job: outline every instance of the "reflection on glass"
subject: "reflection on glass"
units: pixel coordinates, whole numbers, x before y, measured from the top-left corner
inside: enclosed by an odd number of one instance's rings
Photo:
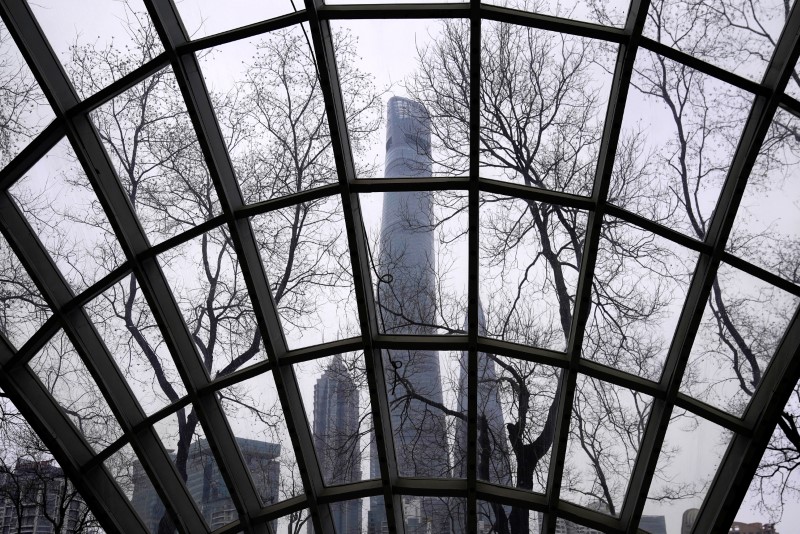
[[[564,3],[554,0],[483,0],[484,2],[510,8],[566,18],[615,26],[624,26],[630,2],[623,0],[607,0],[603,2],[595,2],[591,0],[579,0],[574,2]]]
[[[141,0],[127,0],[123,2],[105,2],[102,9],[98,9],[93,3],[80,0],[44,0],[32,3],[30,7],[81,98],[86,98],[145,63],[163,51],[160,40]]]
[[[0,396],[0,412],[3,416],[0,437],[0,501],[2,508],[0,523],[6,533],[33,532],[25,529],[34,524],[38,525],[38,532],[53,532],[59,529],[71,532],[95,532],[99,525],[81,496],[47,449],[11,402],[4,396]]]
[[[469,57],[459,53],[469,48],[469,24],[462,20],[410,20],[365,20],[336,22],[332,24],[336,41],[337,64],[345,102],[345,110],[350,141],[355,157],[357,176],[363,178],[382,176],[397,177],[396,169],[381,169],[388,151],[401,145],[419,132],[384,128],[383,121],[392,98],[405,98],[423,104],[424,108],[407,106],[405,112],[419,114],[415,130],[424,122],[430,125],[423,127],[426,133],[430,132],[430,140],[414,143],[415,158],[421,156],[434,164],[417,169],[416,176],[447,175],[463,175],[467,172],[468,132],[468,93],[443,95],[439,91],[456,92],[456,88],[450,85],[455,72],[469,73]],[[449,77],[443,77],[448,68],[453,69]],[[458,80],[458,84],[467,84],[467,80]]]
[[[302,494],[304,490],[299,470],[272,374],[269,372],[218,391],[222,407],[264,504],[269,505]]]
[[[650,488],[644,510],[644,516],[665,516],[668,532],[680,533],[683,520],[687,519],[691,525],[696,509],[700,508],[730,439],[730,432],[714,424],[676,407],[672,413]]]
[[[99,452],[122,436],[122,430],[96,383],[64,332],[59,330],[30,362],[30,366],[45,386],[96,452]]]
[[[718,270],[689,359],[681,386],[681,391],[736,415],[741,415],[759,384],[793,315],[797,309],[800,299],[745,273],[723,263]]]
[[[652,397],[605,382],[581,375],[577,383],[570,426],[570,433],[561,495],[564,499],[597,511],[617,516],[621,511],[630,478],[649,416]]]
[[[758,2],[744,2],[737,0],[719,0],[712,2],[686,2],[678,0],[655,0],[650,4],[643,34],[676,49],[756,81],[760,81],[780,35],[792,4],[781,0],[762,0]]]
[[[267,277],[289,347],[297,348],[348,337],[355,334],[358,323],[349,253],[340,198],[336,196],[299,204],[253,217],[251,221]]]
[[[125,260],[110,224],[72,148],[66,139],[62,139],[50,152],[37,162],[9,191],[59,269],[76,292],[87,288]]]
[[[0,20],[0,93],[2,100],[0,107],[0,169],[12,160],[33,137],[39,133],[54,116],[51,109],[47,104],[44,95],[34,78],[23,57],[16,46],[4,23]]]
[[[158,256],[167,280],[172,289],[204,365],[212,378],[223,376],[264,359],[263,344],[241,270],[226,226],[220,226]]]
[[[3,236],[0,235],[0,290],[3,304],[0,308],[0,331],[17,350],[45,323],[52,313],[25,269]]]
[[[220,211],[214,187],[176,80],[169,66],[144,80],[93,111],[91,117],[138,218],[151,242],[159,242],[191,228],[215,216]]]
[[[363,353],[358,352],[332,356],[297,364],[295,368],[296,375],[303,378],[299,383],[307,417],[311,426],[315,449],[325,485],[345,484],[381,475],[378,473],[370,473],[368,461],[372,438],[372,414],[367,385],[367,378]]]
[[[177,402],[186,392],[175,365],[134,275],[129,275],[86,305],[85,309],[143,409],[149,415],[168,404]]]
[[[287,14],[296,11],[295,5],[302,9],[303,4],[297,0],[271,0],[267,3],[256,0],[229,0],[223,3],[212,0],[185,0],[176,4],[184,25],[191,38],[195,39]]]
[[[155,423],[155,428],[164,446],[169,453],[192,498],[212,531],[238,519],[238,514],[202,427],[198,422],[194,409],[191,405]],[[171,520],[162,507],[159,511],[152,506],[153,500],[149,495],[155,491],[147,478],[140,473],[134,480],[143,484],[141,490],[134,485],[134,497],[133,504],[152,532],[163,532],[162,526],[171,524]]]
[[[778,108],[753,169],[750,173],[745,191],[726,248],[730,252],[757,265],[773,272],[796,284],[800,284],[800,205],[800,184],[796,178],[800,164],[800,140],[795,134],[800,128],[800,120],[788,112]]]
[[[606,217],[603,223],[595,268],[595,280],[593,284],[592,306],[586,328],[582,353],[584,357],[658,382],[697,259],[697,254],[672,242],[617,219]]]
[[[212,90],[212,101],[231,156],[244,201],[254,203],[295,193],[336,182],[337,176],[326,112],[308,29],[303,25],[297,25],[226,45],[197,54],[206,82]]]
[[[616,52],[598,41],[509,24],[486,21],[482,26],[481,111],[481,174],[486,177],[516,182],[535,187],[586,195],[591,195],[611,78],[611,73],[602,66],[613,61]]]
[[[556,350],[565,350],[571,328],[574,298],[582,257],[587,213],[572,208],[486,194],[481,196],[480,235],[480,295],[485,309],[487,336],[528,345]]]

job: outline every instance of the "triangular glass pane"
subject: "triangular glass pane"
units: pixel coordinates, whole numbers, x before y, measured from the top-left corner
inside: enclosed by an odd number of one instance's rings
[[[791,1],[775,0],[764,0],[757,2],[735,2],[725,1],[703,2],[686,2],[678,0],[659,0],[651,3],[644,29],[644,35],[671,47],[755,81],[761,80],[790,11]]]
[[[17,350],[40,328],[51,315],[51,310],[26,271],[4,237],[0,234],[0,293],[3,297],[2,301],[3,305],[0,309],[0,331]]]
[[[327,116],[308,28],[304,25],[296,25],[199,53],[198,57],[231,158],[245,204],[250,204],[284,196],[333,183],[338,180]]]
[[[45,0],[32,3],[31,8],[55,52],[65,69],[80,97],[85,98],[97,92],[152,59],[164,50],[142,0],[127,0],[123,2],[104,2],[102,10],[92,3],[79,0]]]
[[[616,54],[615,47],[595,40],[504,23],[485,21],[482,26],[482,44],[480,146],[481,173],[483,177],[509,181],[534,187],[585,195],[591,195],[612,76],[611,70]]]
[[[207,232],[158,256],[166,278],[175,296],[204,365],[212,378],[226,375],[264,359],[263,344],[247,289],[227,226],[223,225]]]
[[[66,412],[69,418],[83,435],[95,451],[99,452],[121,437],[123,432],[94,379],[64,332],[59,330],[31,360],[30,366],[56,401]]]
[[[223,3],[212,0],[185,0],[176,4],[184,25],[192,39],[196,39],[287,14],[296,11],[295,5],[302,9],[304,4],[296,0],[271,0],[267,2],[255,0],[229,0]]]
[[[371,404],[369,398],[367,378],[363,353],[358,352],[325,357],[295,365],[295,375],[302,378],[299,383],[307,418],[312,429],[314,446],[325,485],[332,485],[352,483],[371,478],[369,458],[373,437]]]
[[[70,144],[66,139],[62,140],[32,167],[9,191],[59,269],[76,292],[83,291],[126,260],[111,226]]]
[[[751,173],[726,246],[727,251],[800,285],[800,201],[800,182],[796,178],[800,169],[800,140],[794,134],[800,127],[800,119],[779,107],[775,115],[770,129]]]
[[[33,75],[15,44],[4,23],[0,20],[0,94],[2,94],[2,109],[0,116],[0,169],[7,164],[53,119],[54,115]]]
[[[595,266],[591,309],[585,332],[582,357],[658,382],[663,366],[682,308],[697,259],[697,254],[666,239],[614,218],[606,218],[603,223]]]
[[[465,175],[468,169],[469,129],[469,101],[468,78],[469,56],[466,52],[469,42],[469,22],[461,19],[438,20],[409,19],[405,20],[363,20],[334,22],[333,26],[338,70],[345,102],[346,119],[358,177],[423,177],[435,175]]]
[[[293,446],[288,432],[282,407],[279,400],[275,383],[270,371],[219,391],[218,395],[234,436],[237,440],[263,504],[267,506],[301,494],[304,490]]]
[[[800,299],[752,276],[723,263],[718,270],[688,362],[680,391],[738,416],[743,413],[769,364],[798,305]]]
[[[220,210],[215,190],[181,93],[171,67],[167,67],[124,92],[92,112],[91,117],[143,228],[151,242],[156,243],[176,235],[214,217]]]
[[[583,250],[587,216],[585,212],[572,208],[486,194],[481,195],[480,221],[480,296],[486,315],[486,336],[494,338],[555,350],[565,350],[572,322],[573,305]]]
[[[620,514],[649,416],[652,397],[606,382],[580,375],[577,382],[571,419],[567,455],[562,483],[561,498],[590,509],[615,516]]]
[[[344,338],[359,334],[351,262],[340,197],[333,196],[273,211],[253,217],[251,221],[267,277],[289,347],[293,349]]]
[[[88,314],[143,409],[149,415],[186,395],[186,391],[173,360],[165,344],[156,322],[134,275],[129,275],[85,306]]]
[[[484,2],[514,9],[539,13],[554,16],[621,27],[625,25],[626,18],[630,2],[623,0],[607,0],[603,2],[597,2],[590,0],[580,0],[573,2],[562,2],[558,0],[483,0]]]
[[[635,63],[619,141],[608,200],[616,205],[702,241],[705,236],[753,100],[753,95],[670,59],[640,48]]]
[[[679,408],[674,408],[648,493],[643,515],[665,516],[668,533],[690,532],[697,510],[702,504],[718,466],[731,438],[730,432],[710,422]],[[681,530],[684,522],[689,524],[689,530]]]

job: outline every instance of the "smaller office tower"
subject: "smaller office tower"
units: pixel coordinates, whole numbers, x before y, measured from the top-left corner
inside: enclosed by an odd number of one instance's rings
[[[666,522],[664,516],[645,515],[641,518],[638,529],[643,530],[649,534],[667,534],[666,529]]]
[[[354,379],[347,369],[341,355],[336,355],[315,384],[314,393],[314,412],[313,439],[325,484],[330,485],[349,483],[361,480],[361,454],[359,424],[359,404],[358,391]],[[361,534],[361,500],[355,499],[331,504],[331,511],[337,534]],[[308,533],[313,532],[313,528],[309,522]]]
[[[60,526],[58,534],[96,533],[100,531],[89,519],[89,512],[86,505],[60,468],[52,465],[51,461],[38,461],[18,460],[13,469],[3,468],[0,472],[0,533],[17,533],[52,534],[56,532],[56,525]]]

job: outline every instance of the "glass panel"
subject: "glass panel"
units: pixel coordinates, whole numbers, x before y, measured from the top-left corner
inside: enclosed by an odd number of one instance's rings
[[[451,351],[438,352],[429,350],[383,350],[385,376],[389,397],[391,421],[400,476],[421,477],[448,477],[460,475],[451,471],[449,453],[452,448],[456,431],[466,418],[463,408],[456,404],[464,401],[457,398],[457,382],[461,365],[461,355]],[[373,478],[380,476],[376,452],[373,448],[371,471]]]
[[[191,405],[155,423],[155,428],[163,444],[170,454],[192,497],[211,529],[219,528],[238,518],[234,504],[202,428],[198,421],[194,409]]]
[[[796,99],[800,99],[800,69],[796,63],[795,68],[792,72],[786,88],[785,93],[795,98]]]
[[[362,514],[362,530],[357,532],[367,534],[388,532],[388,526],[385,511],[385,499],[381,496],[374,496],[367,499],[362,499],[362,511],[366,513],[365,519]]]
[[[268,2],[262,2],[255,0],[232,0],[221,3],[211,0],[185,0],[176,4],[185,27],[191,38],[195,39],[287,14],[296,11],[294,0],[272,0]],[[298,2],[299,7],[303,7],[302,2]]]
[[[125,259],[111,226],[72,148],[66,139],[62,139],[50,152],[37,162],[9,191],[59,269],[76,292],[82,291],[122,263]]]
[[[346,484],[370,478],[369,455],[372,438],[372,414],[363,352],[331,356],[296,364],[295,373],[299,378],[299,384],[306,413],[312,432],[317,459],[326,485]]]
[[[146,302],[136,279],[133,275],[129,275],[85,306],[86,310],[144,411],[149,415],[186,395],[186,391],[150,309]]]
[[[481,176],[516,182],[531,186],[590,196],[593,185],[611,79],[611,69],[616,53],[613,48],[594,40],[486,20],[482,27],[481,112]]]
[[[800,140],[794,134],[800,127],[800,120],[789,113],[779,108],[774,117],[772,124],[750,176],[726,248],[730,252],[773,272],[795,283],[800,285],[800,183],[796,178],[800,163]]]
[[[0,20],[0,98],[2,103],[0,107],[0,169],[14,158],[30,140],[43,130],[46,125],[53,119],[54,115],[33,75],[15,44],[4,23]]]
[[[668,533],[682,532],[682,523],[692,524],[700,507],[731,437],[730,432],[714,424],[676,407],[672,413],[665,439],[661,450],[644,509],[644,515],[665,516]]]
[[[788,324],[800,303],[800,299],[726,264],[721,264],[694,343],[680,389],[683,392],[736,415],[742,414],[774,354]]]
[[[690,250],[617,219],[607,217],[603,224],[595,268],[593,288],[593,303],[585,334],[582,356],[658,382],[680,314],[698,255]]]
[[[283,411],[279,401],[274,380],[271,371],[239,383],[218,392],[222,407],[242,452],[263,503],[269,505],[302,494],[304,490],[293,448],[285,422]]]
[[[573,2],[561,2],[557,0],[482,0],[483,2],[526,11],[530,11],[549,15],[616,26],[624,26],[630,2],[624,0],[607,0],[600,2],[589,0],[580,0]]]
[[[0,302],[0,332],[18,349],[40,328],[51,315],[51,311],[35,285],[4,237],[0,234]]]
[[[244,280],[227,227],[223,225],[203,234],[160,255],[158,260],[163,267],[165,276],[175,295],[193,339],[205,366],[212,378],[222,376],[265,359],[261,337]]]
[[[10,401],[5,396],[0,396],[0,491],[0,502],[3,506],[0,524],[6,533],[34,532],[25,528],[35,523],[38,527],[37,532],[54,532],[62,528],[64,532],[97,532],[99,525],[83,499],[46,448]]]
[[[337,195],[269,212],[251,219],[262,260],[287,340],[289,348],[298,348],[360,334],[353,286],[352,271],[340,197]]]
[[[622,127],[609,196],[609,201],[633,212],[699,239],[704,237],[752,102],[752,95],[662,56],[640,49],[636,59]]]
[[[571,327],[573,304],[582,256],[587,215],[583,212],[572,208],[486,194],[481,195],[480,227],[480,295],[486,314],[486,330],[489,337],[555,350],[565,350]]]
[[[86,98],[150,60],[163,51],[160,40],[141,0],[127,0],[123,2],[104,2],[101,8],[93,3],[80,0],[45,0],[32,3],[31,8],[80,96]]]
[[[369,502],[367,498],[363,498],[336,502],[330,504],[333,522],[336,534],[367,534],[373,532],[381,532],[381,530],[369,530],[368,525]],[[383,497],[373,497],[377,500],[383,503]]]
[[[760,81],[788,16],[792,1],[768,0],[756,2],[741,2],[734,0],[720,0],[713,2],[687,2],[676,0],[658,0],[651,3],[644,31],[645,35],[674,48],[756,81]]]
[[[380,176],[401,177],[419,177],[435,175],[464,175],[468,169],[469,124],[468,109],[469,105],[468,74],[469,23],[465,20],[365,20],[334,22],[332,26],[337,40],[336,53],[338,69],[344,95],[346,116],[358,177],[367,178]]]
[[[150,533],[154,534],[158,532],[159,519],[164,515],[165,508],[163,503],[153,487],[142,466],[130,445],[126,445],[104,462],[105,466],[119,485]]]
[[[324,3],[329,5],[344,4],[385,4],[385,0],[324,0]],[[402,4],[428,3],[426,0],[397,0],[391,3]],[[466,0],[445,0],[437,3],[465,3]]]
[[[308,508],[285,515],[275,521],[269,522],[274,532],[286,533],[293,534],[314,534],[314,529]]]
[[[254,203],[337,182],[337,175],[325,109],[309,33],[305,26],[298,25],[228,44],[203,53],[198,56],[207,84],[212,91],[212,101],[233,162],[244,201]]]
[[[54,337],[50,339],[31,361],[30,366],[50,393],[66,412],[69,417],[97,453],[121,437],[123,432],[105,399],[101,393],[93,378],[63,331],[59,331]]]
[[[421,534],[429,532],[465,532],[459,529],[458,521],[463,517],[463,511],[460,518],[455,515],[462,510],[466,510],[466,499],[453,497],[434,497],[402,496],[402,503],[403,518],[407,534]]]
[[[519,514],[523,517],[528,516],[528,532],[540,532],[539,528],[538,513],[531,511],[496,502],[492,502],[477,500],[477,530],[478,534],[492,534],[500,532],[512,532],[511,528],[508,523],[512,514]],[[460,510],[453,516],[463,521],[467,518],[466,510]],[[466,526],[456,531],[461,532],[467,532]]]
[[[448,334],[465,332],[467,291],[467,199],[465,193],[457,191],[438,192],[398,192],[361,194],[360,199],[365,229],[370,248],[370,262],[381,331],[396,334]]]
[[[564,467],[564,478],[562,484],[562,498],[588,508],[615,516],[620,514],[630,478],[649,416],[652,398],[647,395],[582,375],[578,379],[573,406],[567,454],[568,462]]]
[[[139,83],[92,112],[91,117],[143,228],[152,242],[159,242],[182,232],[215,216],[220,210],[215,191],[175,77],[169,67]]]

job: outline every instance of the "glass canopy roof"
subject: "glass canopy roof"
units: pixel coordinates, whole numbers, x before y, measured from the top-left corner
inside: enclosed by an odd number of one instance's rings
[[[727,532],[735,521],[775,523],[781,533],[800,520],[800,239],[800,8],[790,2],[730,0],[510,0],[430,3],[321,0],[129,0],[109,1],[1,0],[0,18],[0,529],[35,520],[56,532],[192,533],[473,534]],[[57,482],[58,498],[38,488]]]

